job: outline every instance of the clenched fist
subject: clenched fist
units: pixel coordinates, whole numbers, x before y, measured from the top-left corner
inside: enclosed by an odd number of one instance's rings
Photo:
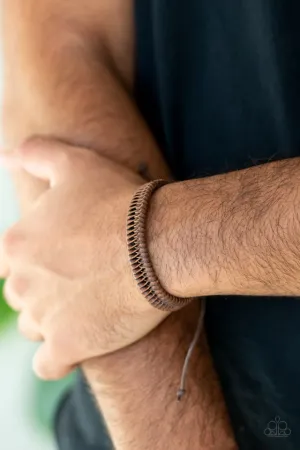
[[[30,339],[44,341],[34,358],[34,369],[39,376],[46,379],[57,379],[66,375],[78,364],[85,360],[108,353],[129,345],[144,336],[159,324],[168,315],[150,306],[140,293],[133,278],[128,258],[126,240],[126,216],[132,196],[143,181],[139,176],[89,150],[69,146],[59,142],[38,139],[30,141],[20,149],[2,158],[10,168],[22,168],[34,176],[49,182],[50,187],[36,202],[24,218],[6,232],[1,244],[9,267],[9,275],[5,285],[5,295],[10,305],[20,312],[19,325],[21,332]]]

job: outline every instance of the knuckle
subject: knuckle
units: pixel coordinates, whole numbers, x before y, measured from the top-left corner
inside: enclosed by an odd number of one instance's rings
[[[4,254],[9,257],[10,257],[14,256],[17,252],[21,243],[24,241],[24,237],[22,233],[20,232],[16,226],[11,228],[4,234],[2,242]]]
[[[4,297],[10,307],[15,310],[19,311],[23,308],[24,304],[24,299],[27,288],[27,281],[22,278],[16,277],[11,275],[7,280],[4,285],[3,291]]]
[[[23,276],[18,275],[14,275],[7,281],[10,281],[10,288],[14,293],[20,297],[24,298],[26,293],[28,289],[28,280]]]
[[[57,145],[58,141],[55,139],[43,136],[37,135],[33,135],[24,141],[19,148],[23,150],[24,151],[29,151],[38,149],[36,148],[47,147]]]
[[[21,154],[25,154],[27,155],[34,151],[38,148],[44,147],[45,146],[47,142],[45,138],[38,136],[32,136],[25,141],[21,144],[18,150]]]

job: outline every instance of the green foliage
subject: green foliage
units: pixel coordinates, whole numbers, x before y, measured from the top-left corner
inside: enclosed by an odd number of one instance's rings
[[[0,329],[1,329],[8,324],[11,319],[15,314],[8,306],[5,301],[3,295],[3,291],[4,281],[0,279]]]

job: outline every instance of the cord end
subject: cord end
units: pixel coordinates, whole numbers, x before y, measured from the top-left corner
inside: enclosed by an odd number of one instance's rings
[[[180,402],[185,394],[186,392],[186,390],[181,388],[177,391],[177,401]]]

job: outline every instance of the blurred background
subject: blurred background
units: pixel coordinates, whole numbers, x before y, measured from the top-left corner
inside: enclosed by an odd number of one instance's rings
[[[50,383],[42,382],[33,375],[31,368],[31,362],[37,345],[26,341],[17,332],[16,316],[5,304],[2,292],[3,280],[0,280],[0,396],[1,400],[0,407],[0,420],[1,450],[55,450],[52,428],[53,415],[60,395],[66,390],[71,381],[70,377],[58,383]],[[13,186],[8,174],[0,167],[0,234],[18,218],[18,210]],[[1,75],[2,71],[0,66],[0,106],[2,97]]]

